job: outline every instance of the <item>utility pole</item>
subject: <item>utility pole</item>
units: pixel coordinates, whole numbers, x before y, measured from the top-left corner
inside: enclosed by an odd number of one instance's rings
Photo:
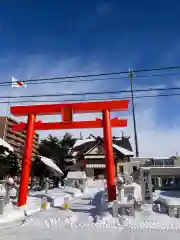
[[[136,122],[135,110],[134,101],[133,85],[133,70],[131,69],[129,69],[129,73],[130,85],[131,96],[132,106],[132,112],[133,120],[134,136],[135,145],[136,153],[136,157],[139,157],[138,141],[137,135]]]

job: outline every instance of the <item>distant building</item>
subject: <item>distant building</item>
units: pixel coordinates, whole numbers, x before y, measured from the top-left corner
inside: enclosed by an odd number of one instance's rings
[[[71,164],[69,163],[72,162],[75,164],[71,166],[69,166],[69,170],[74,171],[84,170],[85,168],[87,176],[90,177],[105,176],[106,173],[104,145],[103,138],[99,137],[95,138],[97,139],[92,138],[80,140],[77,140],[66,159],[67,164]],[[131,145],[129,141],[129,138],[123,137],[121,138],[114,138],[113,141],[113,148],[115,167],[115,171],[116,173],[123,172],[127,171],[127,164],[130,160],[130,159],[134,154]]]
[[[26,133],[25,131],[19,132],[13,132],[11,129],[12,125],[18,123],[18,122],[8,117],[6,122],[6,117],[2,116],[0,118],[0,136],[2,139],[5,134],[5,136],[4,140],[12,146],[20,161],[20,164],[23,158],[24,152],[25,143]],[[32,156],[33,160],[38,154],[39,140],[39,136],[36,132],[34,135],[33,145]]]
[[[151,173],[153,189],[156,190],[156,189],[165,190],[180,190],[180,161],[177,160],[176,156],[171,156],[173,157],[158,157],[148,158],[138,157],[140,158],[134,157],[129,160],[134,163],[139,163],[140,167],[150,169]]]

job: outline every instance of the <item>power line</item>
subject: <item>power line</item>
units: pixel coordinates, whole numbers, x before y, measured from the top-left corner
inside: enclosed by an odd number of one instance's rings
[[[54,103],[61,102],[59,103],[70,102],[78,102],[95,101],[101,101],[116,100],[131,99],[131,96],[126,96],[128,97],[115,97],[101,98],[97,98],[79,99],[75,99],[57,100],[24,100],[12,101],[11,104],[14,103]],[[148,95],[138,96],[134,96],[135,99],[154,98],[161,97],[167,97],[180,96],[180,93],[170,93],[168,94],[164,94]],[[0,104],[6,104],[9,102],[7,101],[0,101]]]
[[[78,96],[95,95],[101,95],[112,94],[129,93],[132,91],[130,90],[119,90],[114,91],[108,91],[94,92],[90,92],[72,93],[67,93],[57,94],[59,93],[53,94],[47,94],[31,95],[13,96],[11,96],[11,99],[24,98],[32,98],[49,97],[59,97],[74,96]],[[176,90],[180,90],[180,87],[169,87],[165,88],[156,88],[138,89],[134,89],[133,92],[136,93],[146,92],[159,91],[168,91],[172,90],[172,91]],[[9,98],[9,96],[0,96],[0,99],[4,99]]]
[[[43,82],[43,79],[41,82],[40,80],[35,82],[31,82],[31,80],[28,81],[28,85],[32,85],[47,84],[52,84],[69,83],[86,82],[104,81],[117,80],[125,80],[129,78],[127,75],[127,77],[123,76],[118,76],[120,77],[112,77],[100,78],[82,79],[65,80],[51,81],[47,81]],[[168,73],[160,74],[142,75],[134,76],[133,78],[137,80],[137,79],[142,78],[157,77],[172,76],[176,76],[180,75],[180,72],[176,73]],[[0,82],[0,87],[10,86],[13,84],[10,82]]]
[[[87,78],[92,77],[90,78],[97,77],[104,77],[123,74],[128,74],[128,71],[120,71],[118,72],[110,72],[106,73],[92,74],[81,75],[65,76],[59,77],[43,78],[39,78],[27,80],[20,79],[25,83],[36,82],[42,81],[44,82],[48,81],[61,80],[62,83],[64,79],[65,80],[69,79],[68,82],[72,81],[74,79],[73,83],[76,79],[77,82],[77,78]],[[172,66],[170,67],[153,68],[145,69],[138,69],[132,71],[135,73],[147,72],[160,71],[175,70],[180,69],[180,66]],[[1,82],[1,84],[9,84],[9,81],[3,81],[5,82]],[[78,81],[83,81],[83,79],[79,79]]]

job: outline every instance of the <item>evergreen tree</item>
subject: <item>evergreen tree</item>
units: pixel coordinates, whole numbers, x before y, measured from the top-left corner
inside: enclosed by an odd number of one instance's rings
[[[19,175],[20,171],[20,166],[17,155],[11,151],[7,148],[3,146],[0,146],[0,178],[4,178],[7,174],[14,175]]]

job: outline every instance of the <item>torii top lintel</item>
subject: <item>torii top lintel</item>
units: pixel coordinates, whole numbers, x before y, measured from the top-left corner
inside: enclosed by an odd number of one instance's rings
[[[53,104],[41,105],[21,106],[12,106],[10,109],[11,114],[15,116],[26,116],[30,114],[43,115],[55,115],[60,114],[62,113],[64,109],[71,109],[72,113],[78,114],[81,113],[85,113],[100,112],[106,109],[113,111],[123,111],[128,110],[128,108],[129,100],[118,100],[116,101],[95,102],[83,102],[79,103],[63,104]]]

